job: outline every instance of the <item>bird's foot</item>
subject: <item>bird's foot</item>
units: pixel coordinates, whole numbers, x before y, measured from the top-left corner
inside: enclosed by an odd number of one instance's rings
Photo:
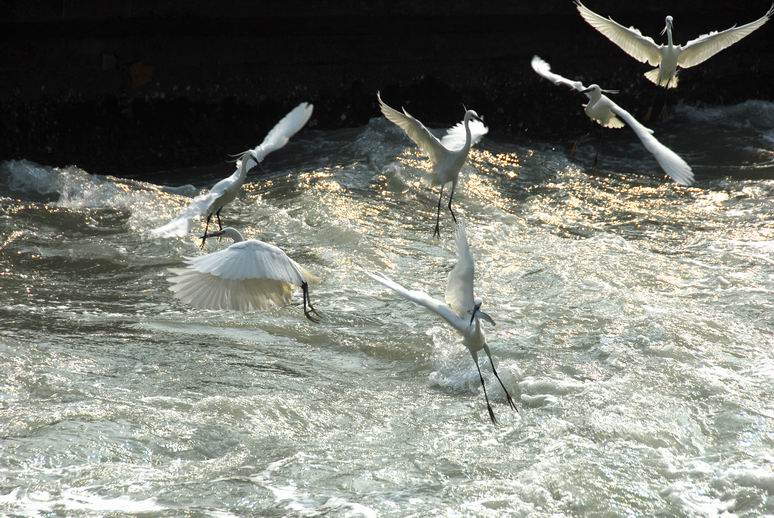
[[[435,227],[433,237],[438,237],[440,240],[440,227],[438,223],[437,223]]]
[[[488,412],[491,420],[493,424],[497,425],[498,423],[492,408],[491,405],[487,404]]]
[[[516,411],[517,413],[519,412],[518,408],[512,398],[511,395],[506,392],[506,397],[509,405],[511,409]]]
[[[304,315],[307,319],[316,324],[320,324],[320,319],[312,315],[312,314],[309,310],[305,309],[304,311]]]
[[[321,317],[321,316],[314,306],[312,305],[310,301],[307,301],[307,303],[309,307],[309,312],[319,317]]]

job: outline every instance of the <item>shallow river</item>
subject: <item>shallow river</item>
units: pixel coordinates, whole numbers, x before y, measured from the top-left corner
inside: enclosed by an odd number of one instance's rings
[[[265,161],[262,172],[250,178],[240,199],[223,211],[224,223],[278,246],[322,279],[310,293],[324,320],[318,326],[304,319],[299,303],[267,313],[210,312],[188,308],[170,296],[166,270],[199,251],[197,238],[151,239],[147,231],[174,217],[194,195],[234,169],[226,163],[211,176],[192,175],[194,186],[163,186],[21,161],[0,167],[0,515],[100,515],[127,512],[167,515],[369,516],[440,515],[694,515],[774,513],[774,103],[750,102],[727,108],[678,107],[673,120],[656,127],[658,137],[693,165],[698,185],[686,189],[669,182],[629,129],[606,133],[598,168],[592,169],[593,142],[583,142],[572,156],[569,144],[487,138],[474,152],[455,201],[457,214],[465,217],[476,266],[476,289],[497,324],[486,331],[501,376],[517,400],[520,412],[510,411],[486,361],[481,362],[499,425],[490,424],[476,368],[456,334],[443,322],[370,280],[361,270],[378,271],[441,298],[455,256],[451,218],[442,212],[441,240],[432,238],[437,197],[419,182],[426,162],[399,129],[379,118],[362,128],[332,132],[306,131]],[[209,252],[228,245],[211,239]]]

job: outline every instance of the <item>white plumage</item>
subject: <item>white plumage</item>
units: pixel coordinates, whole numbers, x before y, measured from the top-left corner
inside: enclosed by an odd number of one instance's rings
[[[456,236],[457,252],[457,262],[449,275],[445,297],[446,303],[434,298],[419,290],[409,290],[381,273],[364,272],[378,282],[396,292],[404,298],[429,310],[442,318],[456,330],[463,337],[463,343],[468,349],[477,367],[491,420],[496,423],[494,413],[488,400],[485,383],[478,362],[478,351],[483,349],[489,358],[495,376],[505,392],[509,405],[516,410],[514,401],[497,374],[480,320],[483,319],[494,325],[492,318],[481,310],[482,300],[474,298],[473,290],[474,272],[473,259],[467,243],[464,223],[462,219],[457,226]]]
[[[667,32],[668,41],[666,45],[656,43],[652,38],[644,36],[636,29],[632,27],[627,28],[611,19],[602,16],[590,10],[578,0],[576,0],[576,6],[583,19],[631,56],[641,62],[646,62],[658,68],[645,73],[646,78],[658,85],[667,88],[677,88],[677,67],[688,68],[701,63],[750,34],[765,24],[774,14],[774,3],[764,16],[750,23],[738,27],[734,26],[721,32],[714,31],[687,42],[684,46],[674,45],[672,35],[673,19],[670,15],[666,17],[666,25],[662,33]]]
[[[454,312],[458,316],[466,320],[470,318],[475,307],[475,301],[473,289],[474,281],[474,264],[467,240],[464,221],[460,219],[455,236],[455,241],[457,249],[457,262],[448,275],[445,297],[446,303]]]
[[[450,128],[440,141],[418,120],[412,116],[404,109],[402,113],[392,108],[382,101],[379,92],[377,96],[383,115],[389,120],[401,128],[431,160],[433,168],[431,174],[423,178],[424,182],[434,186],[441,186],[438,205],[437,218],[434,235],[440,235],[440,211],[443,195],[443,188],[448,183],[452,183],[448,206],[450,212],[455,222],[457,221],[451,206],[460,171],[467,159],[470,148],[481,140],[484,135],[488,132],[488,128],[474,110],[466,110],[463,121]]]
[[[586,95],[589,101],[584,107],[586,115],[603,126],[613,128],[623,127],[624,123],[632,129],[644,146],[654,157],[665,172],[678,184],[688,186],[693,183],[694,177],[690,166],[678,155],[658,141],[653,135],[653,131],[640,123],[628,112],[601,93],[614,91],[602,90],[597,84],[586,87],[580,82],[570,80],[551,71],[549,64],[537,56],[533,56],[531,63],[532,68],[540,75],[555,84],[567,86]]]
[[[197,257],[184,259],[187,267],[170,269],[174,276],[168,278],[175,297],[192,306],[203,309],[249,311],[270,309],[290,303],[294,285],[302,288],[305,315],[311,320],[316,321],[307,310],[307,303],[312,313],[316,313],[309,300],[308,283],[316,278],[286,255],[283,250],[275,246],[255,239],[245,240],[239,232],[229,226],[219,231],[210,233],[207,237],[222,236],[230,237],[236,242],[223,250]]]
[[[248,171],[263,160],[270,153],[285,146],[291,137],[303,128],[310,118],[313,111],[313,105],[304,102],[300,104],[278,122],[259,145],[242,153],[235,172],[230,176],[217,182],[208,192],[198,196],[175,218],[166,224],[150,231],[151,235],[158,237],[181,237],[190,232],[194,220],[202,216],[207,216],[206,233],[211,217],[216,214],[221,229],[220,212],[223,207],[235,199],[246,179]]]

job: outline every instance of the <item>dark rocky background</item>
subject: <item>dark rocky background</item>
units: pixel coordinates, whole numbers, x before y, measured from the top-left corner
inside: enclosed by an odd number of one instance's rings
[[[448,126],[460,119],[463,103],[485,115],[495,138],[565,140],[586,132],[589,123],[578,108],[583,98],[539,80],[528,65],[532,54],[542,55],[560,74],[624,90],[618,100],[640,116],[660,91],[641,75],[651,67],[633,60],[585,23],[569,0],[464,0],[456,1],[276,0],[252,1],[56,0],[33,2],[0,0],[0,159],[26,158],[50,165],[76,164],[92,172],[141,177],[197,165],[221,163],[226,155],[254,146],[280,117],[302,99],[315,103],[312,128],[326,129],[361,125],[378,115],[375,94],[379,88],[389,104],[402,105],[431,126]],[[670,102],[728,104],[750,99],[774,99],[774,22],[696,68],[682,71],[680,88],[671,91]],[[706,32],[752,21],[765,13],[770,1],[684,0],[637,2],[587,0],[588,7],[657,38],[667,13],[675,17],[676,40],[681,44]]]

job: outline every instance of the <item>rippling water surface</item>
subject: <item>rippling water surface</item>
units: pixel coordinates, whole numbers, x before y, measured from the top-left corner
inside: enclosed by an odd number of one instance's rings
[[[612,515],[774,514],[774,103],[752,102],[725,108],[679,107],[672,121],[656,127],[658,136],[694,166],[698,185],[685,189],[668,182],[628,129],[606,134],[599,168],[591,170],[592,145],[582,143],[571,157],[569,144],[488,139],[473,154],[455,205],[465,217],[476,266],[476,289],[498,325],[486,331],[500,374],[519,401],[520,413],[510,412],[488,366],[481,362],[500,425],[490,425],[475,366],[454,332],[440,321],[371,281],[361,269],[380,271],[441,298],[454,258],[451,219],[443,213],[441,240],[432,239],[436,197],[418,182],[426,163],[399,130],[380,118],[356,130],[304,133],[264,162],[264,172],[251,178],[239,200],[223,211],[224,221],[247,234],[275,244],[322,278],[311,292],[324,321],[317,326],[304,319],[298,304],[263,314],[190,310],[171,297],[165,277],[184,257],[199,254],[197,236],[162,241],[146,233],[176,215],[197,192],[232,172],[227,164],[212,178],[195,177],[195,186],[168,187],[92,174],[74,167],[58,169],[22,161],[2,164],[0,187],[0,514],[95,515],[126,512],[170,515],[530,515],[608,513]],[[227,245],[211,240],[210,251]]]

